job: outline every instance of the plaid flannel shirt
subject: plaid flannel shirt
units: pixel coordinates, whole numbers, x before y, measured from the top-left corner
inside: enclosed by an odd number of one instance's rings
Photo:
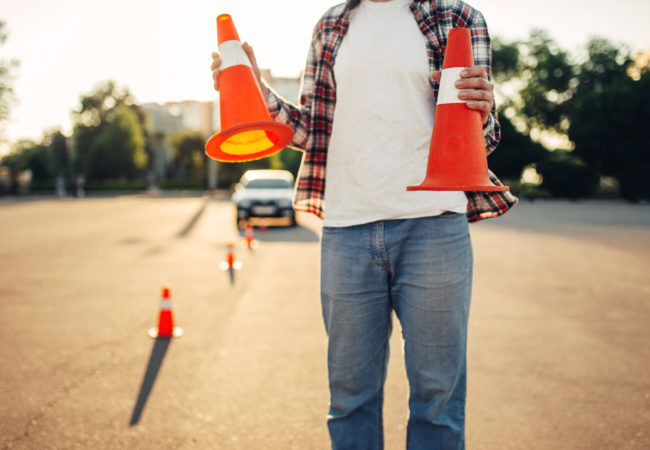
[[[325,210],[324,199],[328,145],[331,133],[336,99],[336,85],[333,73],[333,68],[337,51],[349,25],[349,8],[343,3],[329,9],[315,27],[302,82],[299,106],[293,105],[282,99],[270,89],[267,104],[272,118],[293,127],[294,136],[291,146],[305,152],[299,174],[294,199],[294,207],[299,210],[312,212],[322,218]],[[431,71],[441,70],[448,31],[455,27],[470,27],[475,64],[485,67],[490,74],[491,66],[491,46],[486,24],[481,13],[459,0],[429,0],[422,2],[411,0],[410,8],[422,32],[427,40],[427,54]],[[517,198],[508,192],[473,192],[465,192],[468,199],[467,219],[471,222],[503,214],[516,204]],[[487,154],[495,149],[500,139],[500,128],[494,107],[484,130]],[[431,85],[437,98],[438,85],[431,77]],[[490,178],[497,186],[502,184],[491,171]]]

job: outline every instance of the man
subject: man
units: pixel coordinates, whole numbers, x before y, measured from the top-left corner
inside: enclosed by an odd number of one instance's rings
[[[330,401],[328,424],[333,449],[383,449],[382,405],[393,310],[402,324],[406,366],[410,389],[407,449],[464,449],[467,322],[470,304],[473,260],[467,222],[503,214],[518,201],[508,193],[406,191],[406,186],[419,184],[425,176],[445,43],[450,28],[470,27],[476,66],[465,70],[455,85],[469,108],[481,111],[487,152],[495,149],[500,137],[490,79],[490,43],[483,15],[460,0],[349,0],[328,10],[316,25],[303,78],[299,107],[286,102],[265,85],[259,74],[251,47],[244,44],[272,118],[293,127],[295,137],[291,145],[305,151],[294,200],[295,208],[313,212],[324,219],[321,247],[321,295],[324,320],[329,339],[328,358]],[[215,52],[212,67],[216,89],[221,59]]]

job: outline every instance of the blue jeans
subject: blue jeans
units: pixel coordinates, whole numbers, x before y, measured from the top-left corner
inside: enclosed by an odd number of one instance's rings
[[[321,256],[321,294],[323,314],[328,337],[328,367],[330,394],[328,425],[333,449],[383,449],[382,409],[393,309],[402,325],[406,368],[409,385],[409,416],[407,428],[407,449],[463,449],[466,387],[466,354],[467,326],[471,294],[473,256],[466,217],[462,214],[446,213],[441,216],[413,219],[382,221],[351,227],[323,229]]]

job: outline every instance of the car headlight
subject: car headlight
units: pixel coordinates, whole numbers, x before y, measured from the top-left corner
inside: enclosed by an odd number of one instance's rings
[[[251,202],[250,200],[242,200],[237,203],[237,207],[240,208],[246,208],[244,209],[250,208],[252,203]]]

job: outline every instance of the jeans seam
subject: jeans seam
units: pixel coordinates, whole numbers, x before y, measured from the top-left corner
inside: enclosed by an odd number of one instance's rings
[[[379,444],[379,449],[383,450],[384,446],[383,417],[383,401],[385,381],[385,374],[387,370],[387,362],[386,357],[389,347],[390,336],[391,335],[387,334],[383,347],[384,349],[383,353],[382,366],[380,375],[381,377],[379,397],[378,400],[381,399],[381,404],[377,415],[378,419],[377,428],[377,441]],[[392,320],[390,315],[392,312],[392,310],[389,311],[388,319],[386,324],[386,328],[390,327],[389,326],[389,322]]]

